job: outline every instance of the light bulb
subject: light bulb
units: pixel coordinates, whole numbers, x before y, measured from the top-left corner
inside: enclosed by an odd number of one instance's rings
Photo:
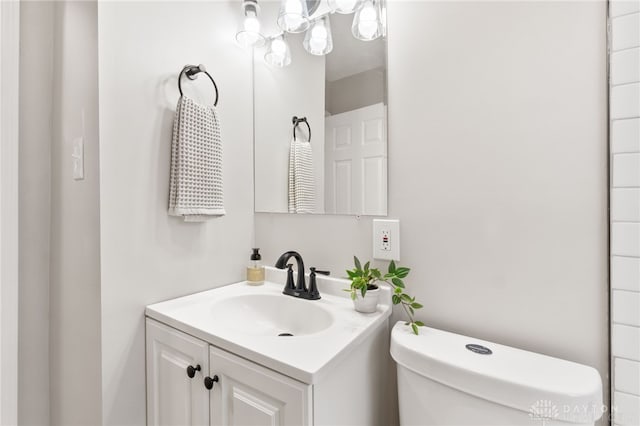
[[[325,48],[326,50],[327,42],[326,38],[321,39],[317,38],[311,38],[309,43],[312,50],[312,51],[317,52],[322,52]]]
[[[296,32],[298,28],[302,26],[304,22],[304,19],[297,15],[287,15],[282,19],[284,19],[285,25],[285,30],[291,32]]]
[[[353,23],[352,28],[353,35],[357,38],[366,41],[373,40],[379,37],[382,32],[381,25],[382,27],[380,5],[374,0],[364,0],[364,1],[356,12]]]
[[[375,34],[377,30],[377,23],[374,21],[361,19],[358,23],[358,30],[364,37],[368,39],[372,38]]]
[[[256,16],[246,16],[244,22],[244,27],[245,31],[247,31],[255,33],[259,33],[260,31],[260,23]]]
[[[264,59],[267,63],[273,66],[280,67],[285,67],[291,63],[291,56],[290,49],[287,43],[284,38],[284,35],[281,35],[271,40],[265,54]]]
[[[331,52],[333,47],[329,18],[328,15],[320,18],[313,22],[311,29],[307,31],[303,44],[305,50],[314,55],[325,55]]]
[[[272,45],[271,47],[274,54],[281,55],[285,54],[285,53],[287,49],[286,43],[282,40],[280,39],[277,39],[273,40]]]
[[[287,14],[292,14],[301,15],[303,9],[301,3],[297,0],[284,0],[286,1],[285,6],[285,10]]]
[[[329,6],[332,11],[337,13],[344,14],[348,14],[353,13],[358,2],[358,0],[328,0]]]
[[[258,20],[256,10],[252,9],[245,9],[245,17],[243,21],[242,28],[236,35],[236,42],[243,47],[249,48],[250,47],[258,47],[263,45],[264,41],[264,37],[260,32],[260,21]]]
[[[314,25],[311,31],[311,37],[309,41],[311,49],[316,52],[320,52],[326,49],[327,43],[327,31],[321,20],[315,25]]]
[[[320,20],[317,25],[314,25],[313,29],[310,31],[312,32],[311,37],[314,38],[321,39],[325,39],[326,41],[327,35],[327,31],[323,23],[322,24]]]
[[[362,22],[366,22],[375,21],[376,19],[376,12],[374,7],[372,3],[366,3],[363,7],[360,14],[360,21]]]
[[[284,31],[287,32],[296,33],[305,31],[309,25],[309,17],[307,7],[306,0],[282,0],[277,21],[278,26]]]

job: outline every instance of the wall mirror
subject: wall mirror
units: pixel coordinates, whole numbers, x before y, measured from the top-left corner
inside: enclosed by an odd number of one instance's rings
[[[254,150],[255,212],[366,215],[387,215],[387,124],[386,21],[384,5],[375,0],[360,0],[354,13],[331,13],[330,3],[349,3],[349,0],[324,0],[315,4],[308,29],[299,33],[283,33],[276,22],[284,5],[279,2],[260,2],[260,21],[266,40],[263,47],[254,48]],[[373,11],[362,8],[374,6],[380,23],[378,36],[373,40],[364,41],[353,36],[360,31],[366,37],[377,29],[374,24],[365,21],[373,16]],[[331,53],[321,54],[328,49],[332,45]]]

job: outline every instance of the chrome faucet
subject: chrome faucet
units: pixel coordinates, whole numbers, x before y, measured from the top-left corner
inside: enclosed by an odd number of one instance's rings
[[[288,267],[287,274],[287,279],[283,293],[283,294],[310,300],[316,300],[321,298],[320,294],[317,288],[316,281],[316,273],[329,274],[325,271],[316,271],[314,267],[310,268],[310,277],[309,288],[307,288],[305,281],[305,271],[303,259],[300,254],[294,251],[288,251],[281,255],[274,267],[281,269]],[[294,282],[292,265],[287,263],[291,257],[295,257],[297,264],[297,269],[298,275],[296,284]]]

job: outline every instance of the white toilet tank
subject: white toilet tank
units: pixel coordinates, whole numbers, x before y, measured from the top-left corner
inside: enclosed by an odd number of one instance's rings
[[[580,364],[422,326],[418,337],[402,322],[398,322],[393,328],[391,340],[391,354],[397,365],[400,425],[503,425],[516,426],[593,425],[603,414],[601,379],[596,369]]]

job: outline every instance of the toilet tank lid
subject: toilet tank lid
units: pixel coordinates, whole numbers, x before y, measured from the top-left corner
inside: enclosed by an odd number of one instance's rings
[[[591,367],[544,355],[427,327],[420,327],[420,335],[416,336],[404,322],[397,322],[392,330],[391,343],[391,355],[398,364],[424,377],[480,398],[529,413],[532,418],[560,420],[575,423],[594,423],[603,413],[601,377],[597,371]]]

